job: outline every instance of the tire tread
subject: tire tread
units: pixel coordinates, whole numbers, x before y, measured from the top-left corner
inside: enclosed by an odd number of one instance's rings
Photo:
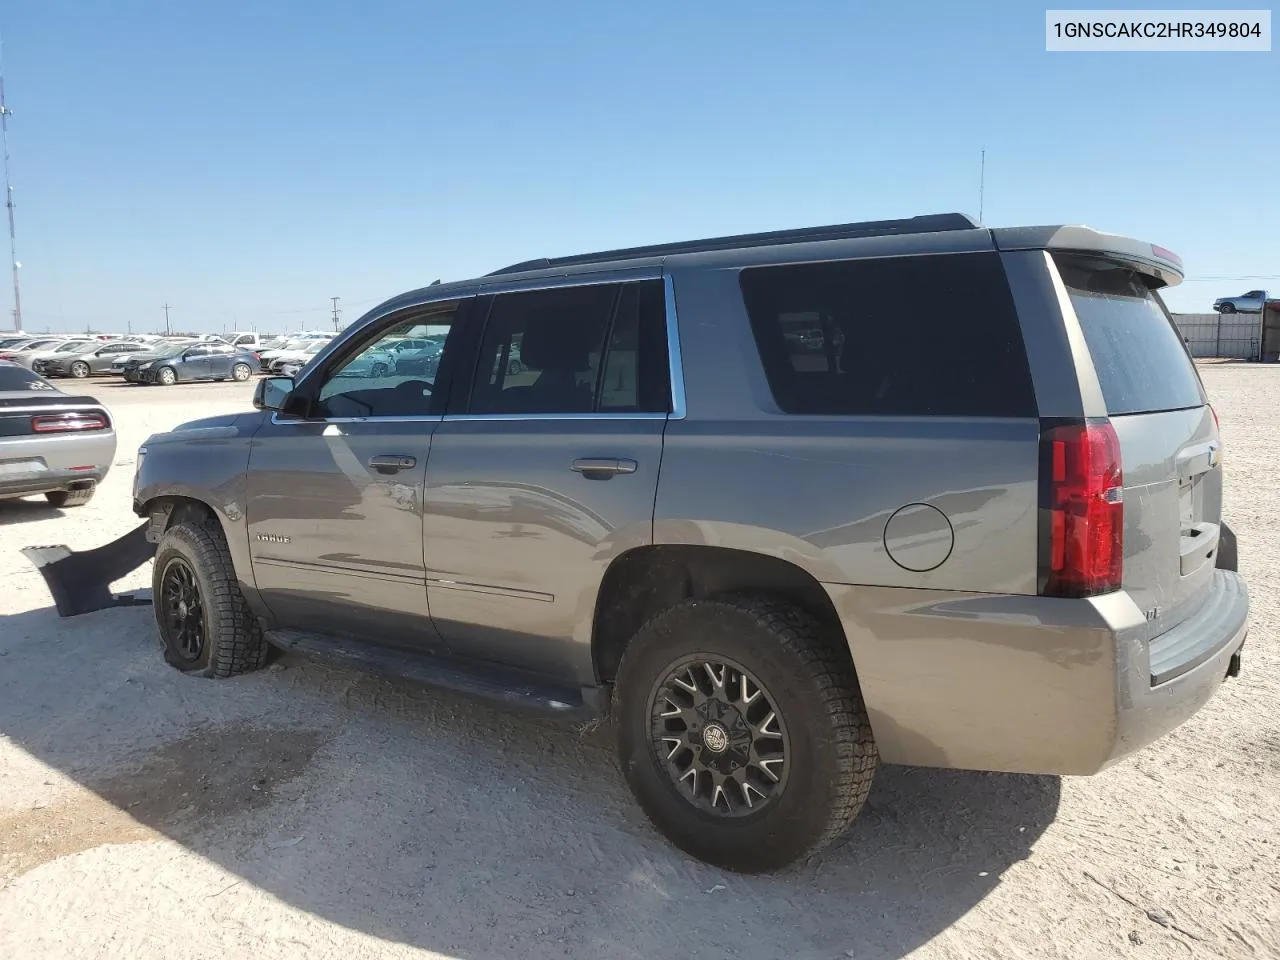
[[[174,538],[185,545],[211,587],[213,594],[204,600],[209,614],[207,644],[212,644],[207,667],[197,671],[208,677],[227,678],[260,669],[268,663],[270,650],[257,620],[251,613],[240,589],[233,562],[221,530],[214,518],[201,521],[187,521],[171,527],[165,534],[165,539]]]
[[[45,494],[46,499],[50,505],[56,509],[83,506],[90,502],[96,492],[96,485],[75,490],[57,491],[51,491]]]
[[[819,619],[797,605],[768,594],[736,592],[682,601],[647,621],[632,640],[624,654],[617,676],[618,703],[620,715],[638,707],[633,701],[643,696],[639,688],[648,681],[633,675],[648,640],[680,634],[690,609],[718,606],[746,616],[800,665],[801,679],[812,692],[814,706],[827,722],[823,735],[834,745],[834,761],[829,771],[829,803],[823,813],[825,818],[806,840],[788,851],[787,862],[802,861],[814,856],[837,840],[858,816],[870,792],[879,757],[856,675],[842,634],[825,626]],[[780,866],[778,862],[765,863],[722,864],[751,873]]]

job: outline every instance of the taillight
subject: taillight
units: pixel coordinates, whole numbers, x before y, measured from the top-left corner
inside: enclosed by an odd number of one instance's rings
[[[75,412],[56,414],[40,415],[32,417],[32,430],[36,433],[80,432],[107,429],[111,423],[105,414],[94,412]]]
[[[1080,598],[1119,590],[1123,571],[1123,479],[1120,444],[1112,424],[1105,419],[1046,426],[1041,433],[1040,483],[1041,489],[1041,550],[1040,593],[1047,596]]]

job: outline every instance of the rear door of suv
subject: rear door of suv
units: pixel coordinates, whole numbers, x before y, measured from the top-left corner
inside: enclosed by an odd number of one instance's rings
[[[428,466],[423,528],[427,589],[432,618],[453,653],[516,667],[569,683],[591,684],[590,629],[598,587],[611,560],[626,550],[650,543],[664,429],[670,404],[663,284],[656,272],[637,277],[633,270],[600,278],[557,279],[480,296],[477,313],[487,317],[474,349],[474,377],[451,393],[448,412],[434,434]],[[520,343],[520,364],[511,364],[514,344]]]
[[[1221,442],[1216,421],[1197,372],[1183,342],[1148,276],[1137,268],[1103,254],[1055,253],[1052,258],[1069,296],[1110,422],[1119,441],[1123,479],[1123,586],[1146,616],[1149,640],[1173,628],[1203,603],[1212,583],[1220,531],[1222,498]],[[1153,663],[1153,682],[1164,680]]]

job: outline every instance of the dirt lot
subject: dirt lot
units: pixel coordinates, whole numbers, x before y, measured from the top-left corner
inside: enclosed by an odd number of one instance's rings
[[[1241,679],[1229,683],[1200,715],[1160,743],[1097,778],[1065,780],[882,767],[869,804],[844,846],[782,877],[744,879],[691,863],[653,834],[629,799],[602,734],[518,718],[496,708],[286,659],[273,670],[225,683],[187,679],[161,663],[148,608],[133,608],[59,621],[40,578],[16,550],[30,544],[99,545],[136,523],[127,506],[135,450],[146,435],[192,417],[248,407],[251,383],[143,389],[98,383],[92,389],[115,410],[123,432],[115,470],[90,506],[60,514],[33,500],[0,508],[0,836],[0,958],[342,958],[387,957],[793,958],[1280,957],[1280,649],[1277,644],[1280,489],[1280,368],[1222,365],[1203,370],[1226,434],[1227,517],[1239,534],[1242,567],[1253,590],[1255,620]],[[147,585],[146,569],[127,584]]]

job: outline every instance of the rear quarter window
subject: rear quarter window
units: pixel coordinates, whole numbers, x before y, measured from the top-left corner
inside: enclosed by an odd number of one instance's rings
[[[1102,258],[1056,253],[1053,258],[1070,297],[1095,369],[1109,415],[1121,415],[1193,408],[1206,402],[1200,379],[1179,332],[1142,274],[1122,264]]]
[[[785,413],[819,415],[949,416],[1020,418],[1037,416],[1034,392],[1016,311],[999,256],[995,252],[887,258],[750,268],[741,272],[741,285],[754,336],[776,404]]]

